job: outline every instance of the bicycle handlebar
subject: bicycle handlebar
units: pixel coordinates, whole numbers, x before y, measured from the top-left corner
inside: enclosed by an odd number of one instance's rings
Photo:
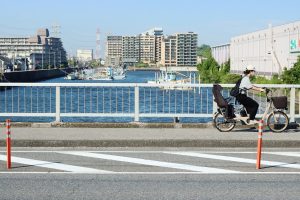
[[[272,90],[265,87],[262,87],[263,90],[264,88],[266,95],[270,92],[272,92]]]

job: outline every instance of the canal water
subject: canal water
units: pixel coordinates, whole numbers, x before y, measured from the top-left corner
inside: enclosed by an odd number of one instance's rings
[[[61,88],[61,112],[70,113],[134,113],[134,88],[129,89],[127,88],[77,88]],[[140,113],[212,113],[212,98],[211,89],[203,88],[197,88],[192,92],[188,91],[168,90],[162,90],[158,88],[140,88]],[[17,87],[19,88],[9,89],[4,91],[0,91],[0,112],[17,112],[46,113],[48,112],[55,113],[55,88],[39,88]],[[101,81],[99,80],[67,80],[62,77],[43,81],[43,83],[146,83],[147,81],[155,79],[155,71],[128,71],[124,80]],[[134,118],[122,117],[61,117],[62,122],[109,122],[114,123],[123,122],[132,122]],[[12,121],[27,122],[51,122],[56,119],[49,117],[11,117]],[[201,123],[211,121],[211,118],[180,118],[180,123]],[[140,122],[173,122],[174,118],[140,118]],[[6,117],[1,117],[0,120],[3,121]],[[123,101],[119,101],[122,95]]]

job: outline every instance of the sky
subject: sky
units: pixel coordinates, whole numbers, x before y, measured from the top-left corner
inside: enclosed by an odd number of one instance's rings
[[[100,31],[101,55],[104,55],[105,47],[105,37],[108,35],[136,35],[154,27],[162,27],[165,35],[169,35],[179,32],[185,32],[192,31],[198,34],[198,45],[205,44],[213,46],[228,43],[232,37],[266,28],[271,24],[275,26],[300,20],[300,13],[299,15],[300,4],[300,0],[186,0],[71,0],[53,0],[49,1],[41,0],[0,0],[0,36],[27,36],[34,35],[38,28],[49,28],[51,33],[53,24],[60,24],[60,36],[69,55],[74,55],[77,49],[96,49],[96,31],[98,27]]]

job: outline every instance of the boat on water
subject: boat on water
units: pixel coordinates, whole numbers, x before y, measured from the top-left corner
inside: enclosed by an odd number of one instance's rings
[[[148,83],[153,84],[170,84],[167,86],[163,86],[159,88],[164,89],[170,90],[168,89],[185,90],[190,90],[193,88],[187,87],[178,87],[178,85],[183,84],[191,84],[193,81],[195,84],[196,79],[195,78],[195,72],[194,74],[194,78],[192,78],[192,74],[191,71],[185,71],[184,70],[184,69],[173,67],[172,68],[168,70],[168,68],[161,68],[160,72],[156,73],[155,74],[155,80],[152,80],[148,81]]]
[[[108,67],[106,68],[87,69],[81,71],[79,74],[79,78],[77,79],[84,80],[103,80],[107,81],[116,80],[122,80],[126,78],[126,72],[124,68],[120,67]],[[74,80],[71,73],[70,77],[67,76],[66,79],[73,80]]]
[[[99,69],[95,69],[94,74],[93,72],[91,79],[89,80],[103,80],[108,81],[113,80],[112,73],[112,69],[108,68],[97,68]]]
[[[7,71],[3,73],[0,74],[0,82],[35,82],[50,79],[54,78],[63,77],[67,74],[65,73],[70,73],[75,69],[71,68],[63,68],[61,69],[44,69],[36,70],[16,71]]]
[[[122,67],[117,67],[113,69],[113,74],[112,76],[114,80],[122,80],[126,78],[126,73],[124,72],[126,72],[124,68]]]
[[[65,79],[70,80],[77,80],[79,77],[79,75],[77,71],[75,72],[74,72],[67,74],[67,77],[66,75]]]

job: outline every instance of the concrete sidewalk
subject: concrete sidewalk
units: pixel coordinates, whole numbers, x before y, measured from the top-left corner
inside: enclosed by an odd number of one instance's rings
[[[11,136],[14,147],[256,147],[257,143],[257,130],[255,129],[244,128],[240,129],[237,128],[231,132],[220,132],[213,128],[55,128],[51,127],[47,128],[17,127],[11,127]],[[264,132],[263,137],[263,147],[300,147],[300,131],[297,129],[291,129],[281,133]],[[5,145],[5,128],[1,127],[0,144],[3,148]]]

